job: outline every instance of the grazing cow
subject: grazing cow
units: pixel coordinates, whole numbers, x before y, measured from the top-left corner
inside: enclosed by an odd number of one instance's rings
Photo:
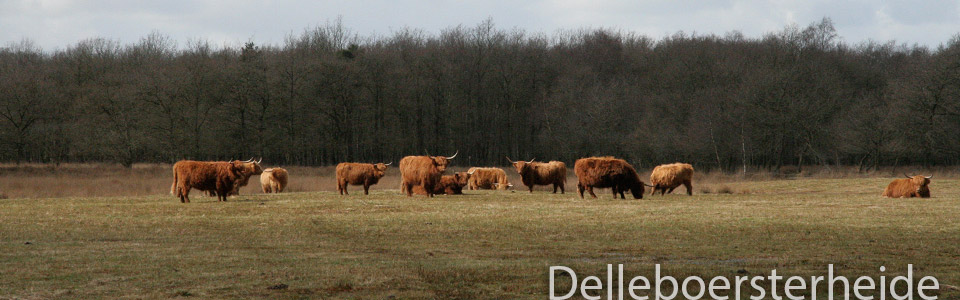
[[[450,160],[457,156],[458,151],[454,155],[449,157],[439,156],[407,156],[401,159],[399,166],[401,174],[401,193],[406,193],[408,197],[413,195],[413,191],[412,187],[418,186],[425,191],[428,197],[433,197],[436,185],[439,184],[442,174],[445,170]]]
[[[930,191],[928,186],[930,183],[930,179],[934,176],[924,176],[920,175],[912,176],[908,176],[904,174],[907,178],[903,179],[895,179],[887,186],[882,195],[883,197],[898,198],[909,198],[913,197],[930,198]]]
[[[385,164],[381,163],[374,164],[366,163],[341,163],[336,166],[336,177],[339,195],[348,195],[347,188],[348,184],[353,185],[363,185],[365,195],[369,195],[369,187],[378,183],[385,174],[387,167],[393,162]]]
[[[246,161],[216,162],[208,162],[184,160],[176,162],[173,167],[174,180],[171,189],[171,193],[179,197],[182,203],[189,203],[189,191],[194,188],[204,191],[215,191],[219,201],[225,201],[230,192],[235,190],[240,179],[263,172],[259,162],[251,160]]]
[[[650,176],[650,183],[653,187],[650,194],[652,195],[659,190],[661,194],[670,193],[681,184],[685,186],[688,195],[692,195],[692,179],[694,170],[692,165],[684,163],[673,163],[660,165],[654,168]]]
[[[470,176],[468,183],[468,189],[472,190],[485,189],[489,189],[506,190],[513,186],[508,180],[505,171],[499,168],[491,167],[472,167],[467,172]]]
[[[592,188],[612,188],[614,200],[619,192],[620,199],[625,199],[624,192],[629,189],[635,199],[642,199],[644,191],[644,186],[650,186],[641,181],[634,167],[622,159],[618,159],[611,157],[592,157],[578,159],[575,163],[574,171],[578,178],[578,189],[580,197],[584,198],[584,190],[587,190],[592,197],[596,198]]]
[[[260,177],[261,186],[264,193],[281,193],[287,185],[288,181],[288,174],[287,170],[280,168],[270,168],[263,170],[263,171]]]
[[[457,172],[452,175],[443,175],[440,180],[439,183],[434,186],[433,194],[439,194],[454,195],[463,194],[462,191],[463,187],[467,186],[468,181],[471,176],[468,172]],[[428,194],[419,186],[414,186],[413,189],[415,194],[422,195]]]
[[[532,194],[534,185],[553,185],[553,193],[556,193],[558,186],[562,195],[564,192],[564,186],[566,178],[566,167],[564,163],[559,161],[551,161],[547,163],[528,161],[512,161],[507,156],[507,160],[511,162],[520,176],[523,184],[527,186]]]

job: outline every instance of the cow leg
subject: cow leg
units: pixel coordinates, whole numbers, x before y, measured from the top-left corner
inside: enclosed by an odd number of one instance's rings
[[[408,183],[404,183],[402,186],[402,191],[405,192],[408,197],[412,197],[412,185]]]
[[[582,184],[578,183],[577,185],[579,196],[580,194],[581,199],[585,198],[584,197],[584,188]]]
[[[616,199],[617,198],[618,190],[616,186],[615,186],[611,188],[613,195],[613,199]]]
[[[688,195],[692,196],[692,183],[691,181],[687,181],[683,183],[686,189]]]
[[[593,190],[593,187],[588,186],[587,188],[586,188],[589,193],[593,198],[597,198],[597,197]]]
[[[528,188],[530,193],[534,192],[533,191],[533,185],[529,185]]]
[[[184,186],[180,188],[180,191],[182,199],[182,203],[190,203],[189,197],[190,187]]]
[[[556,192],[557,194],[558,186],[557,184],[553,184],[553,191],[554,195]]]
[[[622,189],[619,190],[620,198],[621,199],[625,199],[624,190]]]
[[[369,189],[370,185],[368,184],[364,184],[364,193],[365,195],[369,195]]]
[[[560,189],[562,195],[563,194],[565,193],[565,184],[564,182],[560,182],[558,185]]]
[[[673,187],[672,189],[671,187],[667,193],[672,193],[676,187]]]

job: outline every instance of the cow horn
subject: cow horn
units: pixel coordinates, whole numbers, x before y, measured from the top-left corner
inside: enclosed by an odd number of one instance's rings
[[[913,178],[913,176],[908,175],[905,173],[903,174],[907,177],[905,178]]]
[[[392,164],[392,162],[385,164],[385,166],[388,166]]]
[[[475,169],[471,171],[467,173],[467,174],[471,175],[475,173],[476,169]]]
[[[642,184],[648,187],[654,187],[654,186],[641,181]]]
[[[251,158],[245,161],[246,162],[254,162],[254,160],[252,156]]]
[[[516,162],[514,160],[513,162],[510,158],[509,160],[509,157],[505,156],[505,157],[509,162],[514,163]]]
[[[531,163],[536,159],[534,158],[529,161],[526,163]]]
[[[260,164],[262,161],[262,156],[258,161],[257,159],[257,164]]]
[[[928,176],[925,176],[926,179],[930,179],[934,176],[932,175]]]
[[[459,151],[457,150],[453,156],[447,157],[447,159],[452,159],[457,156]]]

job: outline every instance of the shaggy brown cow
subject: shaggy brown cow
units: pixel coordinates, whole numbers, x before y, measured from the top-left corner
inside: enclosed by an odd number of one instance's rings
[[[898,198],[909,198],[913,197],[930,198],[930,191],[928,186],[930,183],[930,179],[934,176],[924,176],[920,175],[912,176],[908,176],[904,174],[908,178],[894,180],[887,186],[882,195],[883,197]]]
[[[174,181],[171,188],[171,193],[179,197],[182,203],[189,203],[189,193],[191,189],[195,188],[199,190],[210,191],[215,191],[219,201],[226,201],[228,194],[236,189],[237,182],[245,176],[249,177],[254,173],[259,174],[262,170],[258,162],[251,160],[246,161],[218,162],[207,162],[184,160],[174,164],[173,169]]]
[[[353,185],[363,185],[365,195],[369,195],[369,187],[378,183],[381,178],[383,177],[388,166],[393,162],[385,164],[381,163],[374,164],[366,163],[341,163],[336,166],[336,177],[339,195],[348,195],[347,188],[348,184]]]
[[[401,159],[399,166],[401,174],[401,193],[406,193],[408,197],[413,195],[413,191],[412,187],[419,186],[425,191],[428,197],[433,197],[436,185],[439,184],[442,174],[445,171],[450,159],[455,158],[458,152],[449,157],[439,156],[407,156]]]
[[[440,180],[439,183],[434,186],[433,194],[438,194],[455,195],[462,194],[462,190],[468,183],[468,181],[471,176],[468,172],[458,172],[451,175],[443,175]],[[414,186],[413,189],[415,194],[422,195],[428,194],[419,186]]]
[[[261,186],[264,193],[281,193],[287,185],[288,181],[288,173],[285,169],[281,168],[268,168],[263,171],[260,177]]]
[[[491,167],[472,167],[467,172],[470,176],[468,183],[469,190],[489,189],[506,190],[513,186],[508,180],[505,171],[499,168]]]
[[[239,189],[243,187],[248,185],[250,176],[261,174],[263,170],[260,164],[262,159],[254,161],[252,158],[249,160],[244,162],[244,166],[245,170],[239,178],[235,182],[234,188],[227,194],[230,196],[239,195]],[[216,197],[217,195],[214,190],[208,190],[206,194],[210,197]]]
[[[578,178],[578,190],[581,198],[584,198],[584,190],[588,191],[590,195],[596,198],[592,188],[612,188],[614,199],[619,194],[621,199],[625,199],[624,192],[629,189],[635,199],[642,199],[644,191],[644,186],[649,186],[641,181],[636,171],[632,165],[621,159],[617,159],[612,157],[592,157],[578,159],[575,163],[574,171]]]
[[[650,182],[653,187],[650,194],[653,195],[657,190],[661,191],[661,195],[667,193],[671,193],[674,189],[682,184],[686,189],[688,195],[692,195],[692,179],[694,170],[692,165],[684,163],[673,163],[660,165],[654,168],[650,176]]]
[[[565,192],[564,187],[566,176],[566,167],[564,163],[559,161],[551,161],[547,163],[528,161],[513,161],[506,157],[512,163],[518,173],[521,177],[523,184],[527,186],[532,194],[534,185],[553,185],[553,193],[557,192],[558,186],[562,194]]]

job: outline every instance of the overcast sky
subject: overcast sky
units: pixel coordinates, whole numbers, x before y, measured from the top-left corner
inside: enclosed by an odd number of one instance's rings
[[[190,1],[181,0],[155,1],[101,0],[80,1],[58,0],[38,0],[32,1],[0,0],[0,46],[28,39],[47,51],[64,48],[86,38],[103,37],[131,44],[153,31],[168,35],[182,45],[188,40],[204,38],[216,45],[238,45],[249,40],[262,44],[280,44],[286,35],[342,17],[343,24],[362,36],[374,34],[387,35],[403,27],[419,28],[432,33],[457,25],[473,26],[490,17],[499,29],[519,28],[531,32],[555,33],[559,29],[574,29],[586,27],[603,27],[635,32],[658,38],[680,31],[723,34],[737,29],[748,37],[758,37],[765,33],[780,30],[789,24],[807,25],[830,16],[844,42],[855,44],[868,39],[929,46],[935,48],[960,32],[960,0],[940,1],[851,1],[829,0],[799,1],[784,0],[772,1],[743,0],[717,1],[561,0],[549,1],[495,0],[429,0],[319,1],[297,0],[262,1],[230,0]]]

